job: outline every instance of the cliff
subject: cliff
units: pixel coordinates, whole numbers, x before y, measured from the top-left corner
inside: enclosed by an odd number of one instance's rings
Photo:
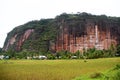
[[[120,44],[120,18],[118,17],[108,17],[104,15],[97,16],[86,13],[72,14],[68,14],[64,13],[60,15],[53,19],[44,19],[37,21],[32,21],[27,23],[23,25],[21,25],[15,28],[10,32],[8,34],[6,40],[4,44],[3,50],[5,50],[6,51],[11,49],[16,51],[20,51],[25,49],[30,51],[41,52],[45,52],[49,51],[53,52],[57,52],[62,50],[66,50],[71,52],[75,52],[78,50],[83,51],[83,49],[95,48],[100,50],[107,49],[112,45],[116,45]]]

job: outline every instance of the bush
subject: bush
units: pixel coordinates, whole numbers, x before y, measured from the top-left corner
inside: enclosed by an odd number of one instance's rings
[[[104,54],[102,50],[97,50],[94,48],[90,49],[89,48],[85,54],[85,57],[86,55],[88,59],[94,59],[103,57],[103,53]]]
[[[100,73],[96,72],[98,73],[94,73],[90,75],[90,78],[100,78],[102,75],[102,73]]]
[[[104,76],[104,80],[120,80],[120,64],[117,64],[114,69],[110,70],[110,72],[109,72],[105,75]]]
[[[113,77],[111,78],[114,80],[120,80],[120,64],[117,64],[115,68],[113,69],[116,70]]]
[[[54,54],[49,51],[47,53],[47,59],[55,59],[55,54]]]
[[[120,64],[117,64],[115,68],[112,70],[120,70]]]
[[[116,52],[116,56],[120,56],[120,45],[118,45],[117,48]]]
[[[114,75],[114,76],[110,78],[113,80],[120,80],[120,70],[117,70]]]
[[[56,53],[56,56],[59,60],[59,58],[62,59],[70,59],[73,53],[72,53],[68,51],[63,50],[61,51],[60,51]]]

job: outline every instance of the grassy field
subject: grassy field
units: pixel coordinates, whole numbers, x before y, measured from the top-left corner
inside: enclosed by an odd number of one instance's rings
[[[85,75],[89,75],[93,73],[100,72],[107,72],[105,71],[109,70],[115,66],[115,65],[120,63],[120,58],[103,58],[99,59],[91,59],[86,61],[88,62],[84,62],[84,60],[7,60],[7,62],[4,60],[0,60],[0,80],[68,80],[77,79],[76,77],[84,76]],[[83,80],[85,80],[84,78]]]

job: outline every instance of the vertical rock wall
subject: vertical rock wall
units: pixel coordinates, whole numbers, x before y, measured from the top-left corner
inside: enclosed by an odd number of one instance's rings
[[[96,23],[86,22],[88,23],[84,24],[84,29],[80,29],[82,28],[78,25],[79,26],[75,26],[69,27],[71,26],[67,25],[64,24],[60,26],[60,30],[57,37],[56,44],[55,48],[57,52],[62,50],[66,50],[72,52],[76,52],[78,50],[83,51],[83,49],[95,48],[101,50],[110,48],[111,45],[114,44],[112,45],[117,45],[118,41],[117,43],[117,34],[116,37],[112,34],[110,25],[103,26],[99,24],[101,23]],[[113,32],[114,34],[116,33],[114,32]],[[112,27],[114,27],[113,25]]]

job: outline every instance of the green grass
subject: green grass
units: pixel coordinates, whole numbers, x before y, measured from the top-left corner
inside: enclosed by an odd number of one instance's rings
[[[0,80],[69,80],[76,79],[80,80],[79,77],[82,77],[82,80],[88,79],[87,78],[88,76],[94,73],[105,72],[109,70],[114,67],[115,67],[115,65],[120,63],[120,59],[119,57],[117,58],[108,58],[94,59],[90,59],[86,61],[88,62],[84,62],[84,60],[8,60],[7,62],[3,60],[0,60]]]

